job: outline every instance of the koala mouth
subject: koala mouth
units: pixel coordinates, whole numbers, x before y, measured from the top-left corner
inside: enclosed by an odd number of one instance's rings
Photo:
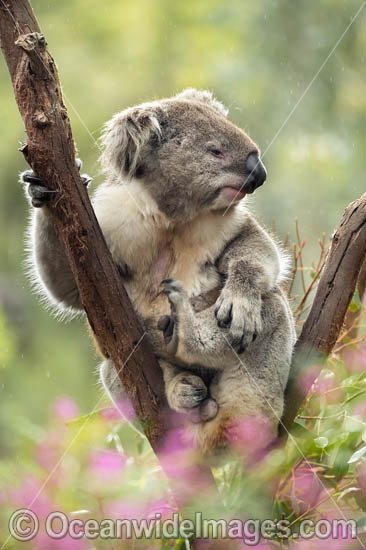
[[[230,202],[236,202],[241,200],[245,197],[247,193],[243,191],[242,187],[224,186],[221,191],[222,195],[225,199],[226,200]]]

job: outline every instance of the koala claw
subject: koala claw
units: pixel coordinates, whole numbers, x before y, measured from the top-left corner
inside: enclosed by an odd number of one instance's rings
[[[27,190],[30,197],[32,205],[37,208],[41,207],[48,203],[52,196],[58,193],[58,191],[49,189],[45,186],[43,180],[38,177],[32,170],[27,170],[21,174],[20,179],[22,183],[29,183],[28,190]]]
[[[190,411],[188,413],[189,420],[193,423],[203,423],[213,419],[217,415],[219,407],[217,403],[214,399],[210,398],[205,398],[198,407],[196,407]]]
[[[168,393],[168,401],[171,408],[179,412],[187,414],[193,409],[197,408],[206,397],[207,395],[207,388],[203,380],[198,376],[187,373],[180,373],[172,381],[170,385],[167,389]],[[193,417],[195,414],[193,411]]]
[[[218,298],[216,304],[215,314],[217,321],[219,327],[229,329],[228,334],[230,338],[230,342],[234,349],[238,349],[239,354],[244,352],[249,344],[255,341],[262,328],[261,311],[261,300],[256,296],[234,296],[229,292],[224,289]]]
[[[158,329],[163,332],[164,342],[167,348],[167,352],[173,355],[176,353],[178,346],[178,337],[176,329],[176,323],[177,321],[176,314],[172,312],[172,315],[165,315],[159,318],[157,325]]]
[[[167,297],[170,303],[172,310],[185,296],[185,292],[182,284],[178,281],[172,278],[168,278],[161,281],[160,286],[162,287],[162,291]]]
[[[159,330],[163,331],[164,339],[168,352],[173,355],[176,353],[178,346],[178,330],[177,332],[178,316],[177,309],[187,296],[181,283],[175,279],[169,278],[162,281],[160,285],[162,287],[162,291],[167,297],[169,301],[171,311],[171,315],[165,315],[159,318],[157,326]]]
[[[216,302],[215,312],[215,316],[217,320],[217,323],[220,328],[226,328],[230,327],[232,320],[232,307],[233,305],[231,299],[225,299],[222,292],[218,298]]]
[[[20,182],[23,183],[30,184],[27,191],[31,199],[31,202],[34,207],[38,208],[42,207],[48,203],[52,197],[60,191],[48,189],[44,181],[31,170],[27,170],[22,172],[20,176]],[[83,184],[87,187],[92,180],[92,178],[87,174],[82,174],[81,177]],[[82,166],[82,161],[77,158],[76,162],[79,172]]]

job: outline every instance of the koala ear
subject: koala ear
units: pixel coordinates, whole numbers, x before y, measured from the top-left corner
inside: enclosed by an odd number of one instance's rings
[[[160,141],[161,137],[161,130],[157,114],[157,110],[147,105],[130,108],[117,114],[105,125],[101,140],[103,151],[100,158],[103,170],[107,172],[112,169],[119,174],[123,174],[130,178],[134,176],[139,166],[142,149],[154,138]]]
[[[178,99],[183,99],[197,101],[208,105],[220,114],[226,117],[228,113],[228,109],[220,102],[214,98],[213,94],[209,91],[205,90],[197,90],[193,88],[187,88],[180,93],[175,97]]]

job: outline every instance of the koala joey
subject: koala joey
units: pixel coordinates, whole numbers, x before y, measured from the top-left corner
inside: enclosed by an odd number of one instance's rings
[[[265,417],[275,432],[283,410],[285,388],[288,377],[295,337],[294,324],[289,305],[280,285],[286,274],[286,258],[271,238],[248,211],[245,198],[265,182],[266,174],[257,146],[246,133],[227,119],[227,109],[208,92],[189,89],[171,98],[145,103],[118,113],[107,123],[101,140],[102,148],[101,163],[107,179],[96,190],[92,200],[96,215],[115,262],[120,268],[126,289],[152,343],[163,372],[168,402],[171,408],[186,415],[187,433],[204,452],[224,446],[241,419]],[[55,196],[33,172],[27,171],[20,177],[26,184],[33,210],[30,232],[31,261],[38,288],[60,312],[74,312],[82,309],[77,287],[62,247],[55,232],[47,203]],[[123,396],[123,389],[110,360],[105,360],[101,367],[101,380],[115,403]],[[83,176],[86,185],[90,178]]]

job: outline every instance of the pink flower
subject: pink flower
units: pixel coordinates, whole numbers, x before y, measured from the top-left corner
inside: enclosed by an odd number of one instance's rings
[[[69,421],[73,419],[79,415],[79,410],[76,404],[70,397],[66,396],[61,396],[55,399],[53,410],[56,417],[60,420],[65,422]]]
[[[366,369],[366,345],[359,345],[358,347],[354,347],[350,348],[344,350],[344,354],[343,355],[345,363],[348,369],[352,372],[356,373],[364,372]]]
[[[132,422],[136,420],[136,414],[133,407],[131,403],[128,399],[121,399],[116,402],[116,410],[118,414],[120,419],[124,419],[129,421]]]
[[[228,440],[235,449],[241,452],[244,456],[248,456],[263,450],[267,447],[273,438],[273,435],[268,421],[264,418],[249,416],[245,418],[243,418],[229,427],[227,432]]]
[[[116,451],[110,450],[101,450],[92,452],[91,457],[89,463],[89,468],[92,474],[100,478],[112,478],[120,475],[123,471],[126,464],[126,457],[122,455]]]
[[[159,455],[159,459],[163,470],[172,482],[172,487],[175,500],[179,507],[186,505],[189,500],[196,495],[200,495],[201,498],[207,498],[207,493],[212,483],[211,475],[207,468],[202,468],[199,462],[199,453],[197,453],[190,441],[187,440],[184,428],[180,428],[170,431],[165,439],[163,447]]]
[[[324,394],[335,386],[335,376],[334,372],[330,371],[331,370],[325,368],[321,371],[319,375],[315,381],[311,392],[323,395]]]
[[[119,411],[114,407],[107,407],[99,411],[99,415],[101,419],[108,421],[119,420],[121,420],[121,415]]]
[[[167,501],[167,499],[161,499],[150,503],[147,508],[147,518],[153,518],[157,513],[161,514],[161,518],[164,520],[172,517],[173,512],[178,512],[178,508],[170,505]]]
[[[12,505],[18,508],[24,508],[29,509],[33,512],[40,518],[46,517],[51,511],[55,510],[54,506],[51,500],[42,489],[42,484],[39,480],[32,476],[28,476],[23,479],[23,483],[21,487],[15,488],[9,490],[9,500]]]
[[[127,500],[110,501],[104,504],[104,511],[105,517],[113,519],[136,519],[138,520],[146,517],[147,513],[146,507],[146,503],[134,501],[130,498]]]
[[[362,418],[364,421],[366,418],[366,402],[363,401],[358,403],[353,407],[352,412],[353,415]]]
[[[36,446],[35,451],[35,456],[37,463],[45,469],[51,471],[59,460],[64,450],[62,437],[59,428],[56,432],[56,430],[47,432],[43,440]],[[58,469],[52,477],[50,481],[54,481],[54,476],[58,474],[60,469]]]
[[[330,538],[322,539],[316,537],[306,540],[299,540],[294,543],[290,546],[291,550],[356,550],[360,549],[359,542],[355,539],[349,537],[345,538],[336,538],[331,534]]]
[[[35,550],[88,550],[90,547],[88,543],[85,539],[76,539],[67,534],[62,538],[58,539],[54,539],[49,536],[42,528],[39,532],[34,540],[32,540],[32,548]]]
[[[300,514],[305,512],[309,508],[316,506],[324,496],[324,489],[316,473],[316,471],[306,464],[302,464],[294,469],[291,485],[288,496],[291,500],[293,506],[296,512]]]

